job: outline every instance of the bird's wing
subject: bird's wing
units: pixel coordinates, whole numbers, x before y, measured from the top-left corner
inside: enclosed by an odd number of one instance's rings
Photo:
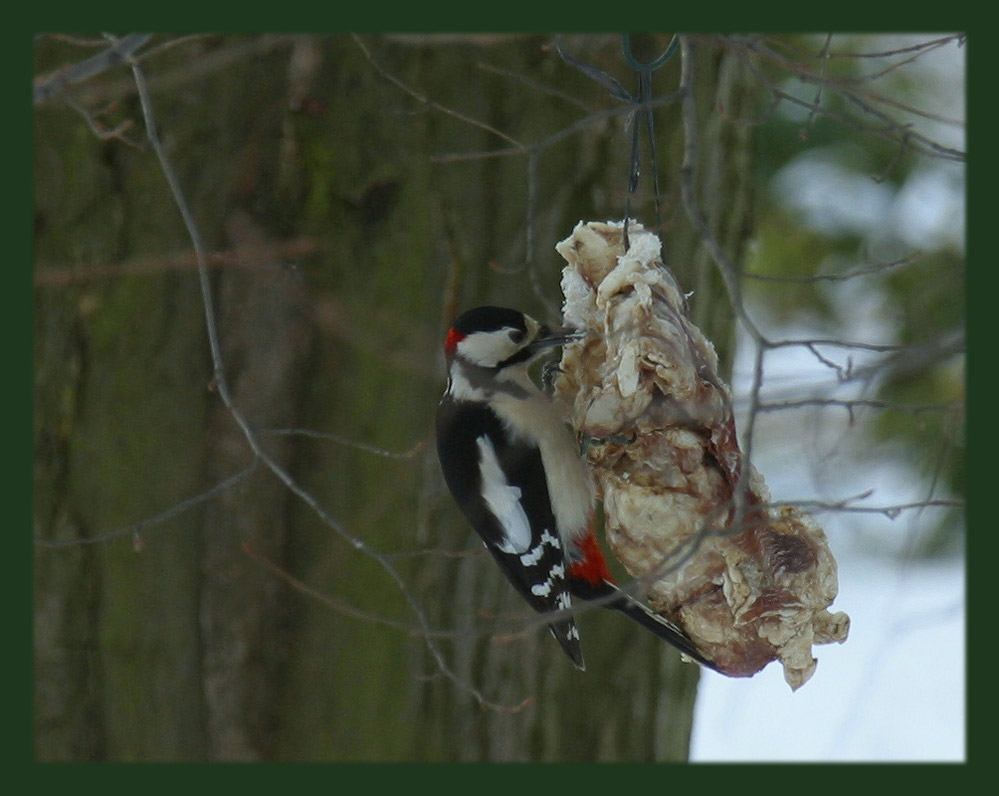
[[[535,446],[509,440],[498,417],[487,406],[463,405],[459,423],[455,406],[446,399],[439,408],[437,425],[438,449],[448,487],[457,503],[517,591],[540,614],[571,608],[571,597],[567,586],[565,557],[552,510],[540,452]],[[569,616],[550,623],[552,633],[579,669],[583,666],[577,628]]]

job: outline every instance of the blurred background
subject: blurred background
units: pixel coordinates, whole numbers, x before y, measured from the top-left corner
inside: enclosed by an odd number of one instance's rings
[[[622,37],[616,34],[38,35],[34,43],[34,729],[37,760],[607,761],[963,761],[965,753],[964,609],[965,41],[962,34],[689,35],[663,64],[673,34]],[[840,593],[832,608],[851,614],[851,637],[842,645],[816,647],[817,673],[793,694],[775,663],[751,679],[728,679],[680,662],[675,652],[606,611],[580,615],[588,671],[576,673],[491,564],[446,495],[433,451],[432,416],[445,381],[439,341],[456,313],[481,303],[507,304],[557,322],[561,260],[553,248],[581,220],[619,220],[627,213],[660,233],[667,262],[690,295],[692,318],[714,343],[733,388],[740,439],[777,501],[799,502],[816,515],[839,561]]]

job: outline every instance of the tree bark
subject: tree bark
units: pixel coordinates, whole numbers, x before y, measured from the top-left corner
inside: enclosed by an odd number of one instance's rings
[[[541,36],[468,38],[455,44],[417,37],[208,37],[144,61],[164,143],[210,248],[237,250],[212,265],[225,374],[236,404],[255,428],[332,432],[389,452],[418,451],[391,457],[322,437],[261,434],[266,450],[316,503],[303,502],[259,463],[251,475],[162,521],[134,527],[240,473],[253,462],[252,453],[213,389],[200,296],[185,231],[152,153],[96,137],[70,108],[53,99],[36,112],[35,477],[35,755],[43,760],[684,760],[687,756],[698,672],[660,642],[612,612],[588,612],[580,618],[588,672],[576,672],[482,553],[443,491],[429,429],[443,381],[440,332],[456,311],[480,303],[510,304],[547,320],[558,320],[560,262],[552,247],[581,219],[621,218],[631,152],[623,114],[598,120],[537,150],[524,148],[570,128],[591,110],[618,106],[598,84],[558,59]],[[726,52],[697,48],[697,99],[701,128],[697,181],[708,222],[733,260],[739,261],[751,210],[749,132],[719,117],[717,107],[742,108],[750,92],[738,64]],[[676,103],[656,110],[666,256],[693,297],[695,317],[726,356],[732,323],[717,280],[682,212],[678,181],[684,141]],[[77,104],[116,98],[141,141],[142,121],[126,72],[111,72],[83,86]],[[616,36],[567,38],[573,54],[627,78]],[[79,54],[68,44],[42,41],[36,55],[42,71]],[[417,629],[414,602],[425,614],[448,672],[443,673]],[[658,93],[674,91],[679,72],[676,59],[654,75]],[[654,223],[648,187],[631,204],[648,227]]]

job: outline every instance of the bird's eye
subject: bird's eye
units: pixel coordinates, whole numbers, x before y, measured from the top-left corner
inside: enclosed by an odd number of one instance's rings
[[[510,329],[509,336],[512,342],[516,344],[520,344],[525,339],[526,335],[526,331],[517,329]]]

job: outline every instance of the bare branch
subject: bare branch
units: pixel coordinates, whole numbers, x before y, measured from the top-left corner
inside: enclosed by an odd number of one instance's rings
[[[191,497],[176,503],[167,509],[135,523],[116,529],[78,538],[55,540],[39,538],[34,538],[34,545],[43,548],[59,548],[104,543],[120,538],[130,536],[134,538],[171,519],[212,499],[234,487],[254,472],[260,462],[254,460],[248,467],[223,480],[211,488]]]
[[[135,258],[121,263],[84,265],[39,264],[34,271],[33,282],[36,287],[57,288],[109,279],[116,279],[128,276],[154,275],[169,271],[195,270],[199,265],[196,255],[189,252],[177,252],[158,256]],[[254,248],[255,258],[246,258],[239,249],[206,253],[205,265],[211,269],[272,267],[261,263],[285,260],[294,260],[307,257],[322,251],[320,242],[310,238],[300,238],[291,241],[259,245]]]
[[[133,54],[151,38],[151,34],[130,34],[118,40],[114,40],[113,44],[103,52],[58,71],[53,75],[41,78],[36,81],[33,93],[35,105],[42,104],[60,96],[70,88],[83,82],[111,68],[125,64],[132,58]]]
[[[422,104],[447,115],[492,134],[516,147],[519,151],[524,151],[524,147],[515,139],[503,132],[488,124],[472,118],[460,112],[437,103],[411,87],[394,75],[386,71],[375,59],[368,47],[358,35],[352,34],[352,38],[367,59],[379,74]]]

